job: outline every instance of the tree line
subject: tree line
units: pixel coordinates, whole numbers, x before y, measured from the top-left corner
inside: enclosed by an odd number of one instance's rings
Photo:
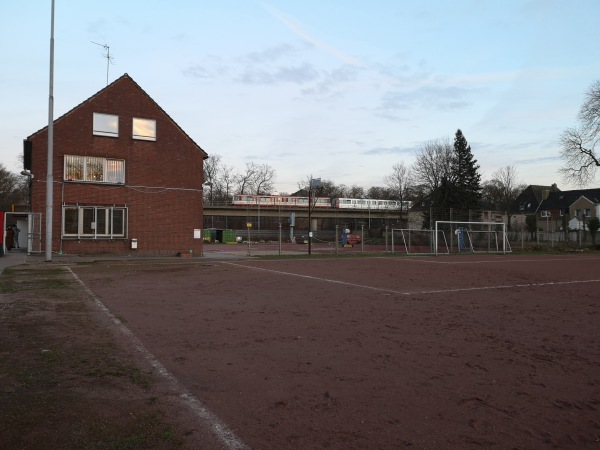
[[[479,166],[465,137],[460,129],[455,134],[453,143],[448,139],[439,139],[427,142],[418,152],[414,163],[410,167],[401,161],[392,165],[388,174],[384,178],[384,185],[366,188],[354,185],[335,184],[332,180],[321,180],[320,195],[331,197],[369,198],[419,202],[424,205],[438,208],[510,210],[513,202],[527,185],[518,181],[516,167],[509,165],[497,170],[488,181],[482,182]],[[560,137],[560,154],[564,162],[560,172],[565,182],[585,186],[594,182],[600,165],[600,158],[597,147],[600,142],[600,79],[589,87],[577,117],[577,125],[564,130]],[[205,199],[210,202],[227,202],[233,194],[270,194],[273,190],[277,172],[269,165],[247,162],[241,171],[225,164],[221,156],[217,154],[206,160],[204,165]],[[0,210],[10,211],[13,205],[27,205],[28,179],[10,171],[0,162]],[[308,181],[304,180],[297,183],[299,190],[308,190]]]
[[[481,209],[508,211],[518,196],[527,186],[518,179],[516,166],[508,165],[494,172],[490,180],[481,182],[480,168],[462,131],[458,129],[452,142],[448,139],[439,139],[427,142],[418,152],[414,163],[410,167],[401,161],[392,165],[389,172],[384,178],[384,185],[366,188],[355,185],[336,184],[331,180],[322,180],[319,194],[330,197],[370,198],[420,202],[424,205],[438,208]],[[600,164],[600,158],[597,147],[600,142],[600,80],[596,80],[588,89],[577,117],[577,125],[564,130],[560,137],[560,155],[564,163],[559,172],[565,182],[585,186],[595,182]],[[233,193],[266,194],[272,193],[276,174],[275,170],[267,164],[246,163],[244,168],[238,171],[224,164],[220,155],[214,155],[205,162],[204,178],[209,189],[205,190],[205,198],[209,201],[227,201]],[[299,191],[307,191],[310,178],[298,182]]]
[[[477,209],[509,210],[516,198],[527,186],[518,180],[516,167],[509,165],[493,173],[492,180],[481,182],[480,168],[462,131],[457,129],[452,143],[448,138],[429,141],[417,152],[414,164],[407,166],[402,160],[392,165],[389,172],[384,178],[384,185],[366,188],[361,186],[340,184],[328,179],[322,180],[317,192],[319,196],[329,197],[366,198],[417,202],[429,207],[466,210]],[[276,176],[275,170],[267,164],[246,163],[245,167],[239,171],[223,163],[223,158],[219,155],[212,155],[205,163],[204,173],[205,185],[205,200],[211,203],[218,202],[228,202],[232,194],[245,194],[268,195],[272,192]],[[298,181],[298,191],[306,195],[311,177]],[[280,193],[288,196],[294,193]]]

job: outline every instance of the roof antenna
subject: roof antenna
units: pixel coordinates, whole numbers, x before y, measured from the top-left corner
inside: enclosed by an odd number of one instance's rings
[[[106,50],[106,54],[102,55],[107,59],[107,69],[106,80],[107,86],[109,83],[108,84],[109,76],[109,67],[112,62],[114,58],[110,56],[110,47],[106,44],[101,44],[91,41],[90,42],[96,45],[98,45],[102,47]]]

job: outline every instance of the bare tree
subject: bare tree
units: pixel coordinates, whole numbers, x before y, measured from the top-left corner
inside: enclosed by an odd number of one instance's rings
[[[412,180],[412,174],[409,168],[408,169],[402,161],[392,166],[392,173],[384,177],[387,187],[388,187],[393,198],[400,202],[400,221],[402,221],[402,215],[405,203],[407,200],[413,183]]]
[[[484,207],[504,211],[509,211],[512,205],[521,192],[527,187],[525,183],[517,179],[517,170],[514,166],[510,165],[499,169],[492,174],[492,179],[484,183],[482,187],[482,202]]]
[[[413,166],[413,172],[415,177],[423,187],[428,195],[429,194],[440,188],[444,179],[448,180],[450,179],[453,156],[453,147],[448,138],[443,139],[439,139],[427,142],[416,156],[415,162]]]
[[[367,197],[371,199],[384,199],[386,200],[393,199],[393,196],[390,189],[385,187],[377,186],[373,186],[368,189],[367,193]]]
[[[27,204],[28,184],[28,179],[13,173],[6,169],[4,165],[0,163],[0,210],[10,211],[11,205],[23,204]]]
[[[219,176],[221,175],[222,170],[221,155],[213,155],[204,161],[204,184],[209,186],[208,200],[212,204],[214,199],[214,195],[215,191],[218,191]]]
[[[220,199],[226,201],[234,194],[233,190],[236,178],[236,175],[232,168],[224,165],[221,175],[219,185],[219,189]]]
[[[247,162],[246,164],[245,171],[238,174],[236,178],[237,188],[237,194],[247,194],[252,193],[254,185],[256,174],[258,169],[256,164],[252,162]]]
[[[586,99],[579,112],[579,118],[586,132],[590,136],[600,136],[600,80],[598,80],[592,84],[586,94]]]
[[[518,180],[517,168],[513,165],[507,165],[507,166],[499,169],[493,173],[492,177],[499,189],[499,202],[498,206],[504,211],[508,211],[521,192],[527,187],[526,184]]]
[[[269,164],[257,164],[253,162],[247,162],[244,171],[236,175],[235,180],[237,187],[237,193],[242,194],[254,194],[261,195],[268,194],[273,190],[273,186],[276,176],[275,170]]]
[[[362,186],[352,185],[349,189],[348,194],[350,198],[365,198],[365,190]]]
[[[384,180],[392,196],[401,202],[406,200],[410,193],[413,184],[413,180],[411,170],[402,162],[392,165],[392,172],[384,177]]]
[[[273,189],[273,184],[275,180],[276,176],[276,172],[270,165],[266,164],[260,164],[262,165],[255,166],[256,170],[254,177],[253,184],[254,191],[257,195],[266,194],[270,193]]]
[[[578,113],[579,126],[566,129],[560,137],[561,149],[561,156],[564,161],[563,167],[559,170],[565,182],[572,182],[580,186],[588,185],[595,180],[597,170],[600,166],[600,156],[596,147],[600,141],[600,81],[596,81],[587,91],[585,100]]]

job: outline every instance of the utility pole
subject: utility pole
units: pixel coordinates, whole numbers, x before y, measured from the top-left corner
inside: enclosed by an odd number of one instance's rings
[[[308,219],[309,224],[308,225],[308,254],[311,255],[312,253],[312,211],[316,204],[316,200],[313,201],[314,197],[314,188],[321,188],[321,178],[316,179],[312,179],[312,175],[309,182],[309,194],[308,198],[309,202]]]
[[[48,263],[52,261],[52,224],[53,202],[53,142],[54,138],[53,133],[53,110],[54,100],[53,95],[54,73],[54,16],[55,2],[52,0],[51,15],[50,59],[49,86],[48,130],[47,167],[46,188],[46,232],[45,259]]]

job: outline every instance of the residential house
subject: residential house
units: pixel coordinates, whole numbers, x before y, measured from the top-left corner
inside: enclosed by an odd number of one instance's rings
[[[550,186],[534,185],[529,185],[517,198],[513,203],[511,210],[514,212],[527,215],[536,213],[538,210],[541,202],[552,192],[560,192],[560,190],[555,183]]]
[[[538,212],[538,225],[546,231],[556,231],[585,229],[585,225],[586,221],[593,217],[600,217],[600,189],[586,189],[582,190],[576,190],[556,192],[550,193],[540,204]]]
[[[208,156],[142,88],[129,75],[125,74],[53,122],[52,251],[56,253],[81,254],[148,255],[202,254],[202,216],[203,162]],[[33,174],[31,186],[31,211],[40,217],[40,239],[45,235],[48,128],[46,127],[28,137],[25,143],[26,168]]]

